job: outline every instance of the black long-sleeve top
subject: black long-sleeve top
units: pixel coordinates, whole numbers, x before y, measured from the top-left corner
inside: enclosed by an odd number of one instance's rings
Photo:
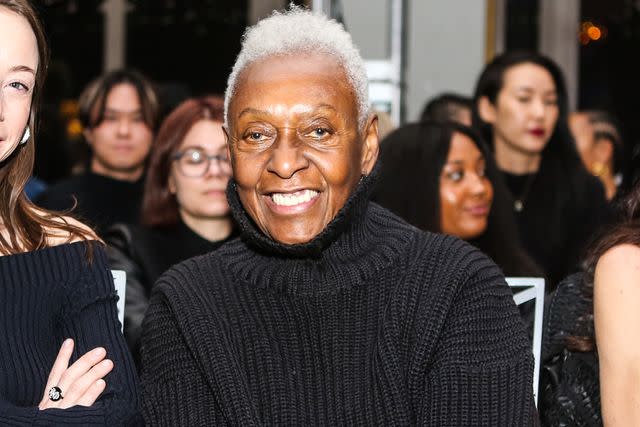
[[[126,223],[135,224],[139,223],[140,211],[143,193],[144,177],[132,182],[121,180],[98,174],[88,172],[82,175],[73,176],[50,187],[36,199],[36,204],[46,209],[57,211],[66,211],[74,207],[74,196],[77,204],[74,215],[93,227],[100,236],[112,225],[116,223]]]
[[[143,411],[147,423],[156,426],[217,425],[342,425],[525,426],[537,423],[532,393],[532,353],[523,325],[500,270],[478,250],[457,239],[419,231],[385,209],[368,202],[366,179],[334,220],[311,242],[299,245],[281,245],[260,232],[242,208],[232,184],[229,191],[230,204],[243,234],[214,252],[185,261],[163,275],[156,286],[143,324],[142,353],[142,381]]]
[[[31,252],[0,257],[0,425],[30,426],[35,425],[119,425],[136,424],[141,421],[138,409],[137,375],[117,319],[116,296],[111,273],[107,267],[106,256],[100,245],[93,244],[91,263],[85,254],[88,243],[78,242]],[[105,377],[106,389],[91,407],[76,406],[72,408],[39,410],[38,405],[45,391],[48,376],[62,344],[66,338],[73,338],[76,343],[70,365],[88,351],[99,346],[106,348],[108,358],[114,362],[114,369]]]
[[[580,262],[583,258],[586,247],[595,236],[599,228],[609,220],[610,213],[605,196],[604,189],[598,180],[584,171],[577,172],[563,176],[559,175],[548,165],[543,164],[537,174],[516,175],[503,172],[507,186],[515,199],[525,197],[523,210],[515,213],[522,242],[528,252],[543,269],[547,279],[546,290],[550,293],[563,278],[569,274],[580,270]]]

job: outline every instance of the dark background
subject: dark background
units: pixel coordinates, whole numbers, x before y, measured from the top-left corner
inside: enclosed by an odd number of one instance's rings
[[[144,73],[157,83],[167,112],[186,96],[207,93],[223,93],[227,76],[240,47],[241,36],[247,24],[248,0],[128,0],[131,7],[127,17],[126,64]],[[46,90],[36,161],[36,175],[51,182],[70,172],[70,152],[78,134],[70,133],[68,125],[74,117],[74,101],[87,83],[101,73],[103,60],[103,17],[99,7],[103,0],[36,0],[50,41],[52,60]],[[606,109],[620,119],[627,151],[630,155],[640,136],[640,122],[638,118],[640,85],[640,0],[581,0],[581,21],[590,21],[607,30],[600,40],[580,45],[578,109]],[[507,0],[506,49],[537,49],[539,0]],[[576,44],[580,42],[576,31]]]

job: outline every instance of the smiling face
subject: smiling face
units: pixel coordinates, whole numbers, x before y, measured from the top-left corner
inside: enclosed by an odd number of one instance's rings
[[[229,107],[229,147],[238,194],[244,207],[261,230],[276,241],[287,244],[303,243],[311,240],[321,232],[344,205],[362,175],[370,173],[378,153],[377,122],[374,116],[369,118],[363,130],[358,130],[358,111],[354,91],[350,85],[342,68],[334,58],[322,53],[267,57],[250,64],[241,74]]]
[[[180,159],[172,162],[169,178],[169,191],[175,195],[178,202],[180,215],[186,223],[191,223],[190,219],[206,219],[224,217],[230,214],[225,192],[231,171],[227,161],[207,160],[207,156],[227,156],[225,140],[221,122],[203,119],[195,123],[188,132],[177,152],[183,154]],[[210,166],[205,169],[207,162]]]
[[[521,63],[508,68],[505,72],[503,78],[503,84],[494,105],[485,99],[481,102],[480,113],[483,120],[493,125],[494,141],[497,150],[515,151],[530,156],[536,156],[540,154],[552,136],[559,116],[558,97],[554,81],[550,72],[543,67],[533,63]]]
[[[107,93],[103,120],[94,127],[85,130],[85,136],[93,151],[91,170],[96,173],[118,179],[133,181],[139,178],[143,174],[145,160],[152,144],[153,134],[143,118],[142,108],[138,94],[133,84],[121,83],[115,86]]]
[[[36,38],[27,20],[4,7],[0,7],[0,161],[6,159],[16,148],[22,138],[29,119],[30,112],[38,65],[38,52]]]
[[[454,131],[451,141],[451,144],[446,162],[440,175],[440,205],[441,231],[446,234],[452,235],[466,240],[478,237],[486,230],[493,197],[493,186],[485,174],[486,163],[482,154],[473,141],[468,136]]]

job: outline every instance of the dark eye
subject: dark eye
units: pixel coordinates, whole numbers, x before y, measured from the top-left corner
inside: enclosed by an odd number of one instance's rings
[[[251,132],[249,135],[249,139],[256,141],[259,141],[264,138],[262,137],[264,136],[262,133],[258,132]]]

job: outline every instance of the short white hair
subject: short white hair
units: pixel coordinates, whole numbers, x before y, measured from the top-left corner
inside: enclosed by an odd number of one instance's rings
[[[287,11],[281,12],[275,11],[269,16],[248,29],[243,36],[242,47],[229,76],[225,93],[224,112],[225,128],[229,125],[228,114],[230,102],[235,93],[239,75],[247,66],[256,61],[270,56],[306,53],[325,53],[334,57],[343,68],[349,82],[354,90],[357,101],[359,129],[363,129],[369,113],[368,90],[368,81],[364,62],[350,35],[341,24],[321,14],[314,14],[307,10],[292,4]]]

